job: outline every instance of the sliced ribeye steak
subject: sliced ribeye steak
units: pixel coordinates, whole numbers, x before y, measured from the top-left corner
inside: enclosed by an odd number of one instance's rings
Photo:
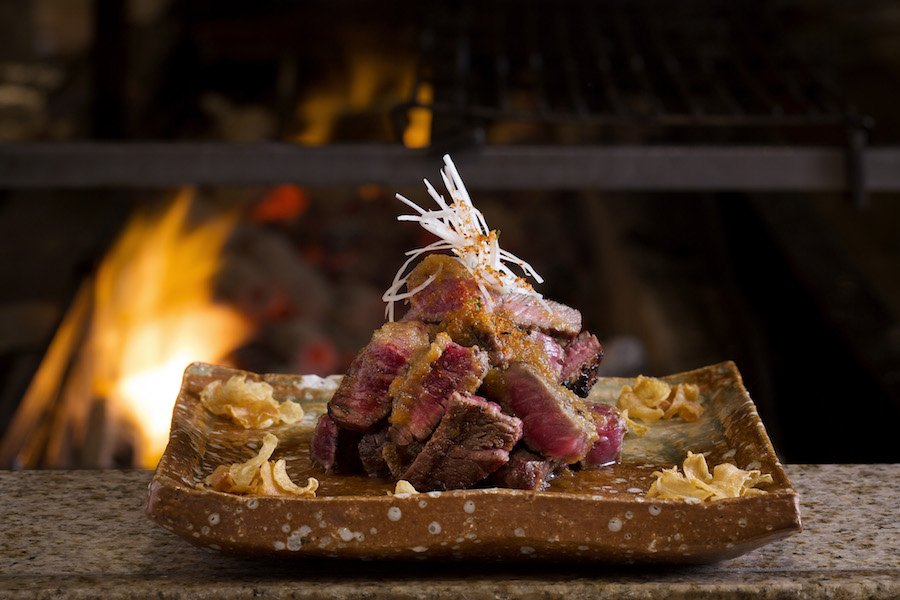
[[[359,352],[328,405],[328,413],[342,428],[364,432],[386,417],[392,408],[388,390],[393,380],[407,364],[414,353],[428,346],[428,336],[424,325],[417,322],[386,323],[374,333],[371,342]]]
[[[369,476],[380,477],[386,478],[390,477],[391,473],[383,455],[383,449],[387,439],[388,428],[385,426],[364,435],[363,435],[359,442],[358,447],[359,457],[363,468]]]
[[[390,416],[391,429],[390,440],[399,445],[405,445],[415,441],[425,441],[439,423],[445,411],[447,402],[453,393],[471,394],[479,387],[488,369],[488,355],[476,347],[464,347],[454,343],[445,333],[439,333],[430,347],[413,358],[408,369],[394,380],[388,392],[393,399],[393,406]]]
[[[436,278],[425,288],[409,298],[410,308],[403,317],[403,321],[418,320],[434,323],[440,322],[472,301],[481,307],[482,294],[475,279],[459,261],[447,255],[434,254],[428,256],[414,268],[407,279],[407,289],[414,289],[425,282],[432,274]]]
[[[503,373],[502,398],[496,398],[507,412],[522,419],[524,428],[523,438],[528,447],[547,458],[570,464],[582,460],[597,439],[597,433],[584,401],[569,390],[548,379],[533,366],[523,363],[514,363]]]
[[[587,331],[583,331],[566,346],[564,359],[559,377],[560,382],[581,397],[586,397],[598,378],[598,370],[603,357],[603,349],[598,339]]]
[[[536,328],[546,332],[573,337],[581,331],[582,325],[582,315],[578,310],[552,300],[540,299],[535,296],[526,294],[511,294],[501,299],[500,306],[494,309],[500,314],[504,315],[521,327],[528,328]]]
[[[416,458],[423,448],[424,443],[415,441],[405,445],[399,445],[391,441],[389,433],[386,443],[382,446],[382,456],[386,464],[391,475],[395,479],[401,479],[403,474]]]
[[[582,467],[589,468],[598,467],[614,463],[619,459],[621,451],[623,439],[626,432],[626,425],[617,408],[610,405],[598,403],[590,406],[591,417],[599,437],[581,463]]]
[[[431,438],[402,476],[418,490],[443,490],[469,487],[484,479],[508,461],[510,451],[522,435],[522,422],[517,418],[503,414],[499,406],[476,396],[465,396],[455,393],[449,401],[446,412]]]
[[[535,330],[529,333],[528,338],[537,344],[545,356],[553,374],[559,379],[561,375],[565,358],[565,352],[558,342],[552,337],[539,331]]]
[[[320,466],[328,472],[343,473],[350,473],[359,472],[362,466],[358,452],[358,445],[360,441],[360,433],[341,429],[333,419],[327,414],[322,414],[318,421],[310,445],[310,455],[314,463]]]
[[[548,486],[553,474],[559,463],[544,458],[522,447],[516,449],[510,454],[508,462],[497,470],[491,477],[491,482],[500,487],[516,489],[543,491]]]

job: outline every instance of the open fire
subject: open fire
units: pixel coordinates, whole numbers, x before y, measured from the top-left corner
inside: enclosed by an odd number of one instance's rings
[[[373,37],[370,29],[350,26],[337,34],[341,42],[333,59],[337,65],[332,74],[311,88],[301,99],[295,111],[295,118],[299,129],[292,138],[303,145],[321,145],[350,138],[370,141],[376,139],[391,140],[399,133],[401,142],[408,148],[422,148],[430,146],[432,115],[430,108],[412,107],[406,110],[405,125],[401,133],[395,131],[390,119],[392,109],[409,99],[415,89],[415,101],[425,106],[434,101],[433,87],[428,83],[416,82],[416,58],[406,49],[386,49],[383,39]]]
[[[13,448],[21,448],[12,462],[24,466],[95,466],[111,466],[130,461],[134,466],[155,467],[167,443],[171,414],[185,366],[195,360],[228,364],[227,356],[251,334],[251,323],[234,309],[214,301],[213,284],[223,247],[236,223],[235,214],[220,214],[192,228],[189,217],[194,193],[183,189],[161,214],[140,213],[128,224],[101,263],[93,280],[84,286],[60,328],[4,440],[3,460]],[[52,374],[60,379],[54,386]]]
[[[250,326],[235,310],[212,301],[212,281],[218,269],[221,251],[235,223],[235,216],[217,216],[201,227],[191,229],[187,222],[192,196],[190,191],[182,191],[163,215],[156,217],[139,216],[129,225],[105,259],[97,274],[92,340],[94,393],[97,397],[109,398],[114,407],[137,427],[137,462],[144,467],[155,467],[167,441],[171,414],[185,365],[196,360],[220,362],[250,334]]]

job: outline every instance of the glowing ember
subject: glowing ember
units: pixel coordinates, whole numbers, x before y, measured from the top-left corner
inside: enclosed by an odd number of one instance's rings
[[[140,439],[136,440],[136,462],[145,467],[155,467],[167,443],[171,415],[185,367],[192,361],[220,362],[249,335],[250,326],[235,310],[214,303],[211,286],[223,246],[234,224],[233,215],[219,216],[191,230],[186,223],[193,195],[186,191],[179,194],[169,209],[160,217],[141,216],[131,222],[105,258],[97,274],[91,338],[94,366],[94,393],[110,400],[114,411],[135,424]]]

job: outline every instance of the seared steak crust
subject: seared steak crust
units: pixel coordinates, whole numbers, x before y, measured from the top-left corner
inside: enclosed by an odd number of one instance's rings
[[[388,323],[374,333],[371,341],[356,357],[328,405],[328,413],[342,428],[363,432],[386,417],[391,412],[391,400],[388,394],[388,389],[394,379],[408,362],[414,353],[427,346],[428,340],[424,325],[417,322]]]
[[[509,461],[494,473],[491,477],[491,482],[499,487],[540,491],[546,489],[559,463],[546,459],[522,447],[516,449],[510,454]]]
[[[391,472],[383,456],[383,450],[384,446],[387,441],[387,426],[363,435],[358,444],[358,451],[360,460],[363,468],[368,475],[375,477],[390,477]]]
[[[419,442],[412,442],[406,445],[399,445],[391,441],[389,436],[382,448],[382,455],[389,470],[394,479],[401,479],[406,470],[416,458],[423,448],[423,444]]]
[[[512,294],[502,299],[499,306],[496,310],[523,328],[536,328],[545,332],[573,337],[581,331],[582,323],[582,315],[578,310],[552,300],[540,299],[532,295],[520,294]]]
[[[519,419],[502,413],[499,406],[478,397],[469,397],[454,393],[447,406],[447,410],[434,434],[402,476],[418,490],[443,490],[468,487],[481,481],[508,461],[509,453],[522,434],[522,424]]]
[[[565,349],[565,353],[559,377],[561,383],[581,397],[586,397],[597,380],[598,376],[598,370],[603,358],[603,349],[598,339],[592,334],[583,330]]]
[[[428,350],[417,355],[410,364],[409,369],[395,380],[390,387],[390,394],[393,398],[393,406],[390,417],[391,427],[390,440],[399,445],[406,445],[414,441],[425,441],[439,423],[445,411],[448,400],[453,393],[471,394],[479,387],[488,369],[488,356],[476,347],[467,348],[452,342],[447,334],[438,334],[434,342]]]
[[[432,274],[436,277],[432,283],[409,299],[410,308],[403,317],[404,321],[417,320],[433,323],[438,323],[470,302],[479,302],[482,294],[474,278],[458,261],[447,255],[434,254],[428,256],[410,272],[407,283],[408,289],[412,289],[424,283]]]

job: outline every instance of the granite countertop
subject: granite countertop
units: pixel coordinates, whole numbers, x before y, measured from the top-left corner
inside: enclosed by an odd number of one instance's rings
[[[150,472],[85,471],[75,472],[0,472],[0,598],[71,597],[257,597],[366,598],[387,595],[404,598],[504,598],[513,597],[622,598],[752,597],[767,598],[900,598],[900,515],[897,506],[897,483],[900,479],[900,465],[808,465],[787,467],[788,474],[800,494],[804,532],[729,561],[705,567],[609,568],[595,565],[447,563],[395,563],[320,561],[266,562],[231,557],[197,548],[152,523],[143,513]]]

